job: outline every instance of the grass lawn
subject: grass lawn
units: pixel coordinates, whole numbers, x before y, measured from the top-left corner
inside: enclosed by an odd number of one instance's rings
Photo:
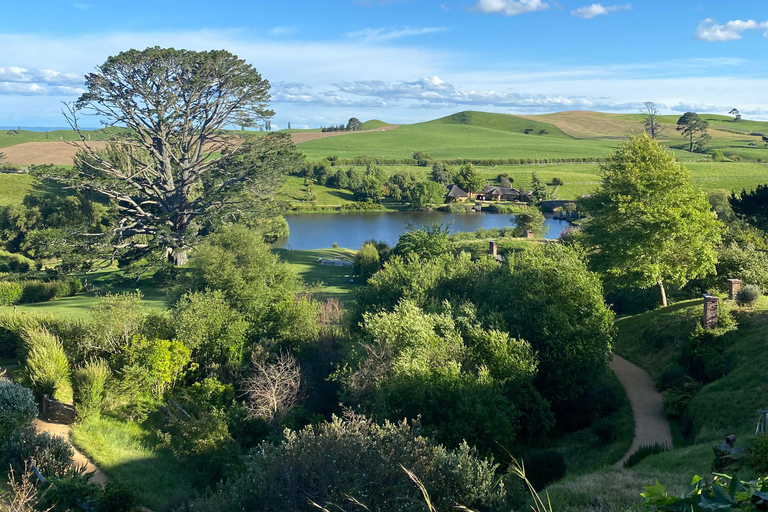
[[[169,453],[154,448],[153,433],[136,423],[114,419],[106,416],[94,416],[72,426],[72,439],[75,445],[91,458],[109,477],[114,478],[133,489],[138,493],[142,505],[155,511],[168,510],[194,495],[195,491],[193,475]]]
[[[340,257],[353,261],[356,251],[344,248],[330,248],[332,249],[308,250],[275,249],[281,258],[293,266],[305,282],[311,286],[322,285],[318,291],[323,294],[343,301],[351,299],[350,293],[360,284],[349,282],[350,268],[344,267],[322,266],[316,261],[320,258],[330,259]]]
[[[13,205],[21,204],[24,197],[31,189],[36,180],[33,176],[25,174],[3,174],[0,174],[0,206]]]

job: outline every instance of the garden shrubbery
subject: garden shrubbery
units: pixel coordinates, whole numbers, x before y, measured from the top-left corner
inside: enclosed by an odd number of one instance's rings
[[[24,333],[24,346],[26,354],[26,367],[27,375],[34,391],[39,398],[46,393],[56,400],[67,403],[71,403],[73,399],[69,363],[62,344],[59,338],[43,328],[35,328]]]
[[[742,287],[737,293],[735,299],[737,304],[741,307],[748,307],[753,308],[760,296],[760,291],[759,287],[755,285],[747,284]]]
[[[52,281],[30,280],[8,281],[0,281],[0,305],[5,305],[35,303],[48,301],[56,298],[72,296],[78,294],[82,289],[82,285],[78,278],[68,278],[63,280]]]
[[[37,416],[38,410],[33,394],[30,390],[3,378],[0,378],[0,439],[6,438],[12,434],[21,430],[32,423]]]

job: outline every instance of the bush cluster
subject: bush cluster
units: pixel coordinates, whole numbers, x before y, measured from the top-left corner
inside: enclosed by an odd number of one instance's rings
[[[4,281],[0,282],[0,305],[6,305],[32,303],[45,302],[56,298],[72,296],[78,293],[82,290],[82,285],[79,279],[73,278],[68,278],[64,280],[50,281],[33,280],[13,281]]]
[[[601,163],[606,161],[606,158],[594,157],[547,158],[542,159],[536,158],[476,159],[460,158],[439,160],[439,163],[450,165],[458,165],[471,164],[481,166],[494,166],[501,165],[508,166],[567,163]],[[370,164],[383,165],[405,165],[424,166],[424,160],[420,158],[396,158],[370,157],[364,155],[349,159],[338,158],[328,159],[332,166],[365,166]]]
[[[737,293],[735,299],[737,304],[741,307],[746,307],[753,308],[760,296],[760,290],[757,285],[747,284],[742,287]]]
[[[34,400],[34,396],[30,390],[8,380],[0,378],[0,439],[6,438],[30,425],[38,413],[38,408]]]
[[[18,253],[12,253],[4,250],[0,250],[0,272],[19,273],[24,273],[36,267],[34,260],[28,258]]]

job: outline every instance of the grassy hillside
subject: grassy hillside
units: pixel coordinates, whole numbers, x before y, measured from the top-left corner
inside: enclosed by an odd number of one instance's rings
[[[20,133],[9,134],[7,130],[0,131],[0,148],[7,147],[23,143],[31,142],[68,141],[79,140],[79,137],[74,130],[56,130],[48,132],[29,131],[21,129]],[[84,130],[83,135],[93,140],[107,140],[109,133],[118,133],[125,130],[117,128],[111,128],[106,130]]]
[[[362,130],[372,130],[384,127],[391,124],[377,119],[373,119],[362,123]]]
[[[755,409],[768,407],[768,380],[765,376],[765,363],[768,352],[768,298],[762,297],[755,310],[738,310],[735,315],[739,329],[724,334],[727,347],[725,354],[730,366],[727,375],[701,388],[693,397],[688,410],[693,422],[695,435],[692,446],[677,442],[674,450],[649,457],[630,470],[610,468],[564,480],[549,488],[555,510],[579,511],[610,510],[625,510],[639,501],[643,486],[651,485],[657,480],[667,486],[671,493],[679,494],[687,486],[694,474],[709,478],[713,456],[712,448],[730,433],[737,434],[737,445],[750,447],[758,417]],[[695,327],[702,313],[702,300],[681,302],[667,308],[619,320],[615,351],[646,370],[656,380],[666,368],[677,364],[683,344]],[[752,478],[750,470],[745,468],[738,474],[742,478]]]
[[[21,204],[24,197],[31,189],[35,182],[35,178],[29,175],[23,174],[0,174],[0,206]]]

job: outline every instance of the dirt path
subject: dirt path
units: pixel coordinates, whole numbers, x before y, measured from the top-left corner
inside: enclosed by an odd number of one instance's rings
[[[635,426],[635,435],[630,449],[615,466],[621,467],[629,456],[637,450],[641,445],[666,444],[671,450],[673,443],[669,424],[663,413],[662,402],[662,397],[647,372],[618,355],[614,355],[609,367],[614,371],[625,390],[632,407]]]
[[[98,484],[103,487],[107,480],[107,476],[71,443],[71,429],[69,425],[50,423],[36,418],[33,425],[38,432],[46,432],[63,438],[70,442],[74,453],[73,458],[75,466],[86,466],[86,472],[93,472],[94,474],[90,482]]]

